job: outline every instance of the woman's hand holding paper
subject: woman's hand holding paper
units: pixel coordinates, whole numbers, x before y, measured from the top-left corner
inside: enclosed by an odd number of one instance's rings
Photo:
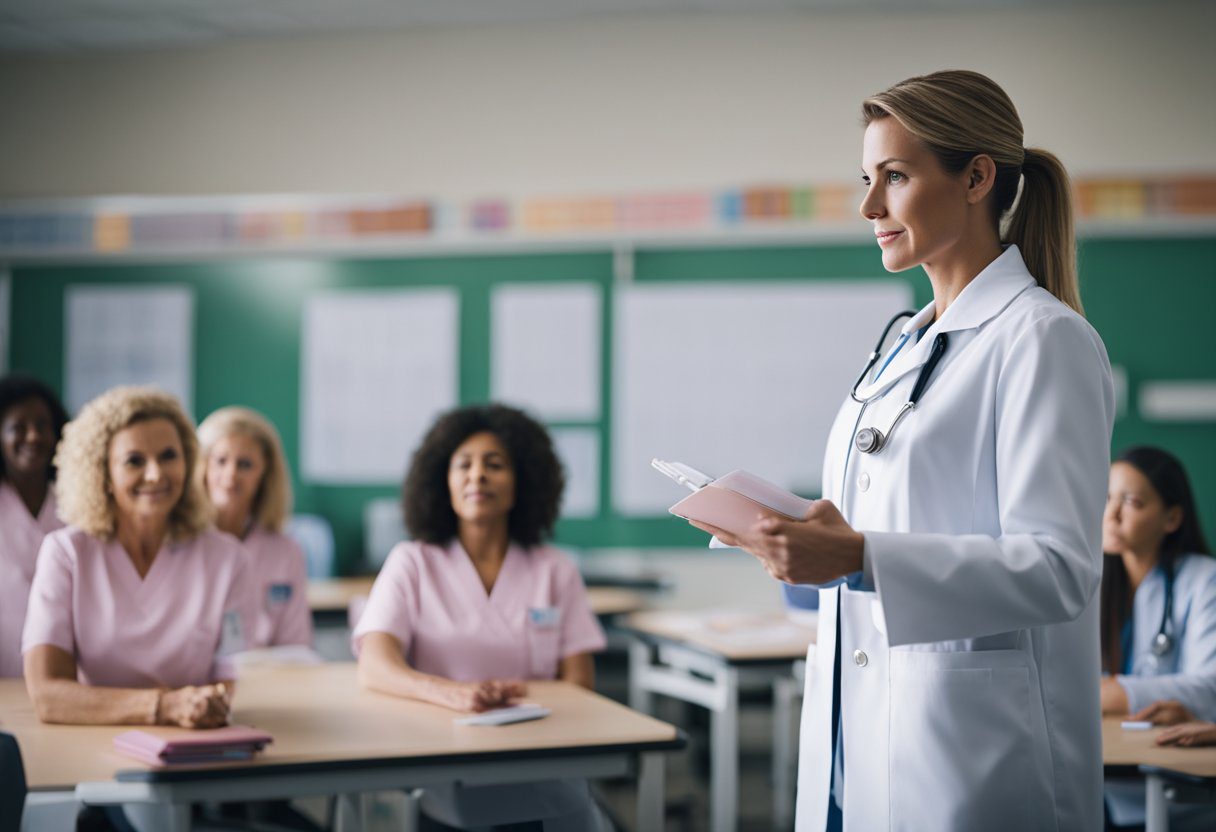
[[[757,558],[773,577],[791,584],[814,584],[823,583],[861,570],[863,565],[864,536],[852,528],[829,500],[816,500],[802,520],[789,520],[760,516],[754,526],[744,535],[736,535],[697,521],[689,521],[696,527],[713,534],[726,545],[742,548]]]

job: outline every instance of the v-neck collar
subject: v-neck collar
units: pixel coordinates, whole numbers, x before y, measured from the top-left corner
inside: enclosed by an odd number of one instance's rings
[[[147,573],[141,577],[130,556],[118,539],[114,536],[107,547],[107,553],[110,558],[118,563],[114,568],[123,584],[127,586],[130,596],[142,602],[148,596],[155,593],[158,587],[163,584],[167,573],[172,569],[168,562],[176,553],[177,545],[167,537],[154,558]]]
[[[516,543],[510,543],[493,585],[488,593],[472,558],[455,536],[448,548],[449,557],[458,563],[455,568],[464,576],[459,580],[465,589],[465,594],[481,606],[489,608],[501,608],[502,599],[512,597],[511,585],[514,581],[522,552]]]
[[[53,483],[48,485],[47,492],[39,511],[36,515],[31,513],[15,487],[7,480],[2,480],[0,484],[0,501],[11,502],[15,508],[19,510],[17,514],[32,527],[36,527],[40,530],[45,532],[49,527],[49,523],[55,518],[56,506]]]

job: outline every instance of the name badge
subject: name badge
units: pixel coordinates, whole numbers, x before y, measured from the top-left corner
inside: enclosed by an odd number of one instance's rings
[[[289,583],[274,583],[267,586],[267,602],[269,606],[278,606],[289,602],[293,596],[293,586]]]
[[[219,655],[229,655],[245,650],[245,639],[240,614],[235,609],[224,612],[219,649]]]
[[[560,609],[556,607],[535,607],[528,609],[528,621],[531,626],[543,629],[555,628],[560,623]]]

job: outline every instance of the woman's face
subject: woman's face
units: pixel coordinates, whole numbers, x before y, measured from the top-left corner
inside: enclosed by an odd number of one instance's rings
[[[1143,556],[1157,557],[1164,537],[1180,527],[1183,511],[1178,506],[1168,507],[1145,475],[1132,465],[1125,462],[1115,462],[1111,468],[1106,506],[1103,521],[1103,551],[1112,554],[1132,553]]]
[[[873,224],[885,268],[892,273],[920,265],[931,265],[949,254],[961,241],[966,227],[967,201],[967,174],[949,175],[926,146],[891,116],[872,121],[866,129],[863,146],[863,179],[868,189],[859,209],[862,216]]]
[[[53,455],[56,440],[52,415],[49,407],[41,398],[33,397],[18,402],[7,409],[0,420],[0,451],[3,455],[5,470],[16,476],[46,475]]]
[[[205,479],[210,500],[221,511],[248,516],[252,511],[266,468],[266,459],[261,443],[249,435],[237,433],[223,437],[214,443],[206,459]]]
[[[488,432],[479,432],[467,438],[452,455],[448,473],[448,482],[453,511],[461,522],[483,523],[504,520],[514,505],[515,489],[515,474],[506,448],[495,434]]]
[[[135,423],[117,432],[111,440],[108,461],[111,493],[119,516],[144,522],[165,520],[182,497],[186,470],[186,466],[181,439],[173,422],[165,418],[157,418]]]

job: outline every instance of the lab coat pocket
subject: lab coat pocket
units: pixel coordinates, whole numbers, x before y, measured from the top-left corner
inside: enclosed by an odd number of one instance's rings
[[[527,632],[529,664],[529,678],[540,679],[551,679],[556,677],[560,658],[560,609],[554,607],[528,608],[527,615]]]
[[[890,806],[892,830],[1029,830],[1054,829],[1054,821],[1042,810],[1053,805],[1049,773],[1045,784],[1038,767],[1050,769],[1050,757],[1042,759],[1047,747],[1033,697],[1037,697],[1037,679],[1026,655],[1018,650],[958,652],[891,651],[891,683]]]

